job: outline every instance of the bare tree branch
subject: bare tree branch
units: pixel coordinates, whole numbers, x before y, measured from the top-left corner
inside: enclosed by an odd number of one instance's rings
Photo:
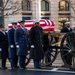
[[[2,22],[4,25],[4,17],[15,14],[17,14],[21,13],[20,10],[22,9],[21,5],[21,1],[23,0],[0,0],[0,15],[2,18]]]
[[[7,6],[10,0],[6,0],[6,3],[5,1],[3,2],[4,6],[4,8]]]

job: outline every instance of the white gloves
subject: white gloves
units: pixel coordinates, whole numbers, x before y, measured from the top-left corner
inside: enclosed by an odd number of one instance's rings
[[[2,48],[0,48],[0,51],[2,51]]]
[[[14,45],[10,45],[10,48],[14,48]]]
[[[31,48],[34,48],[34,45],[31,45]]]
[[[17,48],[19,48],[19,45],[16,45]]]

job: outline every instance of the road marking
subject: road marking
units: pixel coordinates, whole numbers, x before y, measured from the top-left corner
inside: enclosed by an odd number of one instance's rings
[[[75,75],[75,72],[73,71],[59,71],[57,67],[57,70],[56,68],[51,70],[43,69],[28,69],[26,70],[37,71],[43,71],[54,72],[58,72],[69,73],[74,73]],[[54,71],[55,70],[57,71]]]
[[[56,71],[60,68],[54,68],[50,71]]]

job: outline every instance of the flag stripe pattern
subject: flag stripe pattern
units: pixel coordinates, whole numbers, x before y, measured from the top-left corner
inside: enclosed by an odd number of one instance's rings
[[[51,20],[41,19],[40,21],[39,19],[40,25],[43,29],[45,31],[54,31],[54,29],[55,23]],[[34,20],[25,20],[25,28],[29,29],[27,30],[29,31],[30,30],[33,25],[34,27]],[[12,24],[8,24],[8,28],[11,29],[13,27]],[[21,24],[17,23],[17,27],[20,27],[20,25]]]

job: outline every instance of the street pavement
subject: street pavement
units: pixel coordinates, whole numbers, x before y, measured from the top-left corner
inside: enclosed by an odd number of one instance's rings
[[[16,69],[18,70],[11,70],[9,61],[7,61],[7,65],[8,69],[4,70],[0,69],[0,75],[75,75],[75,71],[69,70],[71,69],[67,68],[60,67],[64,64],[61,59],[60,55],[59,53],[56,59],[52,65],[53,66],[43,67],[40,69],[34,69],[33,61],[31,60],[29,64],[26,66],[28,68],[24,70]]]

